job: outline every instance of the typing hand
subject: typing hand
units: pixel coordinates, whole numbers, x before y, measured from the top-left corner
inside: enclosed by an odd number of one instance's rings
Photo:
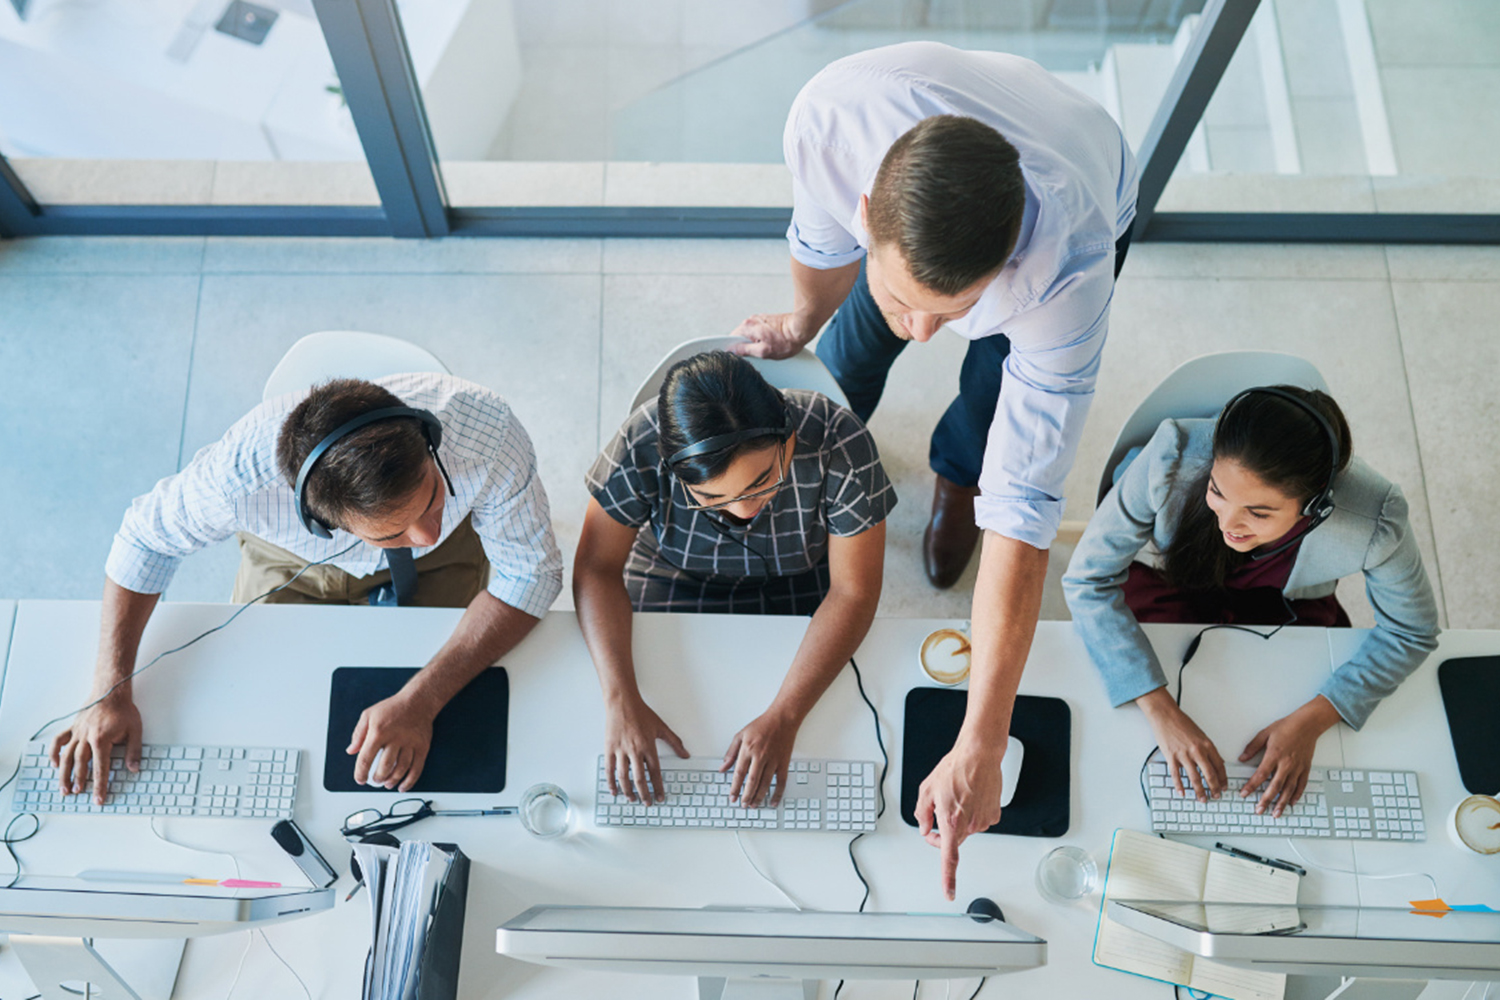
[[[1210,796],[1218,797],[1227,786],[1227,774],[1223,759],[1214,744],[1189,716],[1179,708],[1163,686],[1136,699],[1151,725],[1173,784],[1179,794],[1184,794],[1182,771],[1188,772],[1189,784],[1199,801],[1206,802]]]
[[[371,780],[376,784],[404,792],[409,791],[421,775],[430,748],[434,713],[421,708],[400,692],[366,708],[358,720],[346,753],[358,755],[354,769],[354,779],[359,785]],[[380,772],[370,774],[378,753],[380,758]]]
[[[112,747],[120,743],[126,746],[125,762],[130,771],[139,771],[143,728],[140,713],[129,696],[117,693],[78,714],[71,726],[53,738],[50,750],[51,761],[58,770],[60,792],[65,795],[82,793],[92,764],[94,801],[102,805],[108,792],[108,774]]]
[[[778,805],[784,792],[788,769],[798,727],[795,721],[768,711],[751,722],[734,736],[721,764],[720,773],[734,767],[729,799],[746,807],[760,806],[775,779],[775,792],[771,805]]]
[[[751,343],[735,344],[729,349],[734,353],[746,356],[773,359],[787,358],[797,353],[811,337],[804,335],[797,325],[795,313],[759,314],[746,319],[731,334],[746,339]]]
[[[612,705],[607,713],[604,756],[611,794],[618,795],[624,793],[630,801],[650,802],[664,800],[665,790],[661,775],[656,743],[658,739],[667,742],[679,757],[687,758],[689,753],[680,739],[642,699],[636,697],[617,705]]]
[[[942,884],[947,899],[954,900],[960,845],[970,834],[984,830],[1000,820],[1001,811],[1002,783],[1000,761],[1006,742],[1002,739],[998,755],[960,742],[943,757],[921,785],[915,813],[921,835],[931,844],[942,850]]]
[[[1265,782],[1266,787],[1256,806],[1256,812],[1261,815],[1269,808],[1278,819],[1284,810],[1297,802],[1305,790],[1318,737],[1340,719],[1336,709],[1320,695],[1289,715],[1272,723],[1254,736],[1238,759],[1243,763],[1264,751],[1262,761],[1241,792],[1241,797],[1249,796]]]

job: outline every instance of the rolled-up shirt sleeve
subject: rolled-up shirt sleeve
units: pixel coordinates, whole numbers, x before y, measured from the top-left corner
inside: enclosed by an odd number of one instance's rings
[[[531,616],[543,617],[562,590],[562,560],[551,526],[549,502],[538,472],[532,442],[521,424],[512,417],[506,433],[496,448],[503,460],[495,463],[490,477],[476,498],[471,514],[473,526],[494,569],[488,589],[493,597]]]
[[[230,478],[225,471],[237,461],[239,425],[223,439],[200,450],[182,471],[159,481],[150,492],[133,500],[115,537],[105,567],[106,575],[119,586],[138,593],[159,594],[166,590],[183,558],[207,546],[228,538],[236,531],[236,513],[224,485]]]
[[[1049,548],[1061,522],[1065,503],[1064,483],[1074,461],[1094,389],[1107,332],[1109,307],[1113,292],[1113,274],[1108,260],[1100,262],[1097,251],[1080,258],[1034,307],[1017,316],[1003,331],[1011,340],[995,416],[988,435],[975,512],[978,526],[1042,549]]]

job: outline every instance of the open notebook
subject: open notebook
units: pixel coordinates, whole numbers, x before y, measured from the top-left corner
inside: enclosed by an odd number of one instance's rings
[[[1289,871],[1133,831],[1116,830],[1104,890],[1104,900],[1119,899],[1261,903],[1296,905],[1300,877]],[[1106,903],[1102,903],[1092,961],[1096,964],[1235,1000],[1282,1000],[1285,988],[1285,975],[1245,970],[1201,958],[1120,925],[1105,916]],[[1246,926],[1244,933],[1255,933],[1258,928]]]

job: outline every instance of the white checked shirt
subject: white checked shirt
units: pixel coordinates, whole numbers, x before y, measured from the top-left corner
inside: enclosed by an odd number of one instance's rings
[[[1064,508],[1063,490],[1093,394],[1113,289],[1114,241],[1128,229],[1135,212],[1137,177],[1135,160],[1118,127],[1105,110],[1028,59],[995,52],[969,52],[930,42],[911,42],[868,51],[834,62],[811,80],[795,100],[784,132],[784,155],[794,182],[794,213],[788,236],[792,257],[807,266],[828,270],[861,260],[870,243],[859,216],[860,195],[869,193],[883,156],[896,139],[926,117],[949,114],[972,117],[993,127],[1018,149],[1027,194],[1022,229],[1013,257],[967,315],[946,325],[968,340],[1004,333],[1011,341],[996,416],[989,432],[975,515],[980,526],[1045,549],[1054,537]]]
[[[275,454],[277,436],[287,415],[306,395],[305,391],[267,400],[233,425],[222,439],[200,450],[183,470],[158,482],[151,492],[136,499],[126,513],[106,563],[106,574],[123,588],[144,594],[164,591],[182,558],[201,548],[244,531],[315,563],[359,541],[340,529],[328,541],[310,534],[298,518],[294,491],[280,473]],[[487,388],[449,375],[417,372],[373,380],[410,406],[432,411],[444,428],[439,452],[457,495],[445,498],[440,545],[468,515],[494,570],[488,590],[495,598],[532,616],[544,616],[562,589],[562,561],[552,532],[548,500],[538,475],[531,440],[504,400]],[[361,543],[331,564],[358,578],[386,568],[384,549]],[[412,549],[417,558],[432,549]]]

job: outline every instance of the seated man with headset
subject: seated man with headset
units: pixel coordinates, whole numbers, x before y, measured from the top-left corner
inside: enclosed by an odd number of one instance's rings
[[[185,468],[131,503],[107,560],[100,641],[90,705],[50,744],[63,793],[82,793],[92,769],[94,798],[104,802],[111,747],[124,744],[128,768],[138,770],[143,727],[130,682],[145,624],[183,556],[239,533],[242,560],[233,600],[468,607],[450,639],[399,693],[364,710],[348,750],[358,754],[354,778],[408,791],[422,773],[437,712],[477,674],[513,648],[538,622],[562,589],[562,566],[530,438],[503,398],[481,386],[444,374],[395,374],[373,382],[344,379],[266,401],[233,425],[221,440],[202,449]]]

